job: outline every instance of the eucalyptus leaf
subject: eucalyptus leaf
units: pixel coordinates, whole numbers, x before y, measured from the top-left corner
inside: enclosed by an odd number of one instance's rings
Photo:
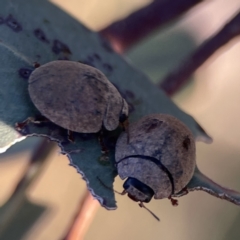
[[[194,176],[184,189],[175,195],[176,197],[180,197],[185,195],[192,191],[204,191],[218,198],[226,200],[233,203],[237,205],[240,205],[240,193],[231,189],[222,186],[216,183],[212,180],[206,176],[196,167],[195,170]]]
[[[130,121],[135,121],[146,114],[155,113],[167,113],[175,116],[184,122],[191,130],[197,139],[211,141],[211,139],[192,117],[182,111],[160,90],[149,81],[146,76],[132,66],[124,59],[113,51],[107,42],[96,33],[92,32],[70,16],[46,0],[33,0],[29,1],[23,0],[1,0],[0,17],[0,80],[1,84],[0,93],[0,147],[3,153],[11,144],[21,140],[26,136],[44,136],[58,142],[63,154],[67,155],[71,163],[86,181],[87,185],[93,196],[99,200],[102,205],[108,209],[115,209],[116,205],[113,191],[108,189],[112,187],[116,173],[114,165],[114,143],[110,148],[110,161],[108,165],[104,165],[98,160],[101,155],[101,150],[98,140],[98,134],[80,134],[74,133],[74,143],[69,142],[67,138],[67,131],[51,123],[29,124],[20,131],[15,130],[15,124],[23,121],[30,117],[35,117],[41,115],[31,102],[28,92],[28,77],[38,64],[43,64],[53,60],[62,59],[82,62],[100,69],[119,90],[128,102],[131,110]],[[112,135],[107,134],[105,141],[117,137],[119,133]]]

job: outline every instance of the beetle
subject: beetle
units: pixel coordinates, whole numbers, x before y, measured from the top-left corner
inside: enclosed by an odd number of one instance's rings
[[[124,191],[132,200],[142,203],[144,202],[148,203],[153,197],[156,199],[171,198],[176,193],[182,190],[189,182],[193,175],[196,164],[196,153],[194,136],[185,124],[173,116],[165,114],[151,114],[142,118],[137,122],[129,125],[128,133],[124,132],[119,137],[116,145],[115,160],[118,173],[121,179],[126,179],[123,185]],[[171,203],[176,203],[173,198]]]
[[[78,62],[62,60],[57,60],[45,64],[35,69],[31,74],[28,80],[28,88],[31,100],[40,113],[52,122],[70,131],[84,133],[96,133],[100,131],[103,126],[109,131],[113,131],[119,126],[119,122],[123,123],[127,120],[128,114],[128,104],[122,97],[118,91],[102,72],[95,68]]]

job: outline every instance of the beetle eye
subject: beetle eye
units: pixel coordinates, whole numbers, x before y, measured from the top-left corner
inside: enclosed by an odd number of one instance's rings
[[[137,179],[135,178],[130,177],[124,182],[123,187],[126,190],[132,186],[145,195],[145,200],[140,200],[143,202],[149,202],[153,196],[154,195],[154,191],[148,186]],[[128,193],[128,195],[132,200],[137,201],[141,201],[138,199],[132,195]]]
[[[128,117],[127,116],[127,115],[123,113],[124,114],[121,114],[119,118],[119,122],[122,123],[126,121]]]

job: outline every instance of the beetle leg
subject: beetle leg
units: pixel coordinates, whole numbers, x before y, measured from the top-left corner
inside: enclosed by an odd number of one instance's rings
[[[187,187],[185,187],[180,191],[184,193],[184,195],[188,194],[189,193],[189,189],[188,191]]]
[[[102,185],[106,188],[110,190],[115,192],[116,193],[120,195],[123,195],[127,193],[125,190],[121,193],[122,192],[119,192],[108,186],[97,176],[97,178]]]
[[[122,128],[123,126],[124,131],[128,132],[129,124],[129,122],[127,118],[125,121],[121,123]]]
[[[70,130],[67,130],[68,140],[69,142],[74,143],[75,142],[74,139],[75,141],[73,134],[74,133]]]
[[[126,188],[125,190],[124,188],[123,192],[119,193],[122,195],[128,194],[127,193]]]
[[[129,121],[127,118],[124,122],[120,122],[120,127],[124,128],[123,129],[127,134],[127,143],[129,143],[129,138],[130,140],[129,133]]]
[[[106,165],[110,164],[109,159],[109,151],[104,142],[104,136],[102,128],[99,133],[98,139],[101,147],[101,156],[99,158],[100,163],[105,164],[103,165],[108,164]]]
[[[146,209],[156,220],[160,221],[159,217],[158,217],[149,209],[142,203],[144,202],[140,202],[139,205],[140,207]]]
[[[30,123],[39,124],[43,122],[49,122],[49,120],[47,118],[43,117],[40,118],[36,117],[28,117],[27,119],[22,122],[19,122],[15,123],[15,129],[19,131],[20,131],[24,128]]]
[[[34,119],[30,117],[28,118],[22,122],[19,122],[15,123],[15,129],[19,131],[20,131],[27,125],[31,122],[32,122],[32,119]]]
[[[168,198],[171,202],[173,207],[174,206],[178,206],[179,204],[178,205],[178,200],[174,199],[170,196]]]

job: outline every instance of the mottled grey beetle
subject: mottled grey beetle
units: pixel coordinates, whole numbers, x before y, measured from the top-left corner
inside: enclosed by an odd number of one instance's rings
[[[171,198],[172,195],[182,190],[189,182],[193,175],[196,163],[195,144],[194,138],[190,130],[179,120],[172,116],[163,114],[153,114],[144,117],[137,122],[129,125],[128,133],[124,132],[120,135],[116,145],[116,150],[115,157],[118,173],[121,179],[128,178],[123,185],[125,193],[132,199],[141,203],[150,201],[153,195],[155,199]]]
[[[77,62],[60,60],[58,61],[53,61],[43,65],[33,71],[29,78],[29,85],[28,89],[32,101],[39,111],[47,118],[54,123],[68,130],[83,133],[95,133],[100,131],[103,125],[109,131],[115,130],[119,125],[119,121],[123,122],[127,119],[128,113],[128,105],[118,91],[102,72],[90,66]]]

